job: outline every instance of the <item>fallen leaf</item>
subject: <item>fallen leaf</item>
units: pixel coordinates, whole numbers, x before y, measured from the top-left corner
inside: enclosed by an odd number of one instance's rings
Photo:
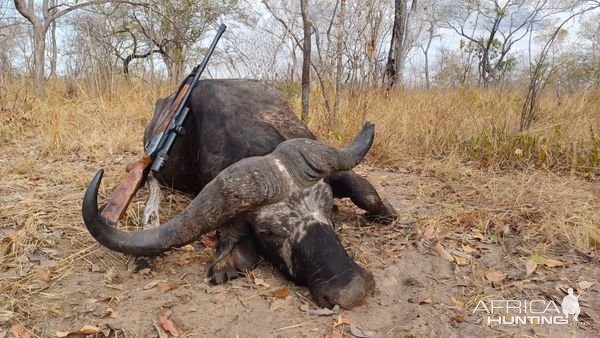
[[[277,298],[286,298],[289,294],[289,290],[287,287],[283,287],[273,292],[273,296]]]
[[[350,324],[350,333],[356,337],[362,338],[366,338],[374,336],[375,333],[370,331],[364,331],[359,328],[353,324]]]
[[[542,265],[544,264],[546,259],[544,256],[536,254],[533,254],[529,259],[533,262],[537,264],[538,265]]]
[[[156,287],[159,292],[164,293],[175,288],[176,288],[176,283],[172,282],[160,282],[156,284]]]
[[[481,241],[486,240],[486,237],[480,232],[475,230],[475,231],[472,232],[473,239],[474,238],[481,240]]]
[[[258,286],[270,287],[270,284],[266,283],[263,279],[259,278],[254,278],[254,283]]]
[[[546,259],[544,263],[544,265],[551,268],[554,267],[559,267],[565,265],[561,261],[553,259]]]
[[[188,244],[180,248],[182,250],[186,252],[191,252],[195,251],[195,248],[190,244]]]
[[[427,304],[432,304],[433,302],[432,298],[426,298],[420,301],[419,302],[420,305]]]
[[[96,334],[100,331],[98,327],[93,326],[89,325],[84,325],[81,329],[77,330],[65,331],[60,331],[56,332],[57,337],[62,338],[72,334],[87,335]]]
[[[595,284],[593,282],[581,281],[582,282],[578,282],[577,285],[579,290],[585,290],[591,287],[591,286]]]
[[[215,303],[220,303],[226,300],[226,296],[225,293],[221,293],[214,295],[212,298],[212,302]]]
[[[160,283],[165,283],[168,281],[164,280],[155,280],[146,284],[143,288],[145,290],[151,289],[157,286],[159,282]]]
[[[41,273],[41,278],[44,282],[48,283],[52,281],[51,273],[50,269],[44,269]]]
[[[17,323],[11,326],[11,332],[15,338],[30,338],[31,334],[27,328],[26,328],[22,325]]]
[[[452,317],[452,318],[455,322],[459,323],[463,323],[465,320],[464,316],[459,314],[457,314]]]
[[[452,255],[457,265],[462,266],[467,265],[469,264],[469,260],[463,257],[456,255]]]
[[[208,248],[214,249],[216,247],[217,239],[216,235],[205,235],[201,238],[200,242],[205,246]]]
[[[342,315],[338,315],[338,316],[334,325],[334,326],[345,325],[350,325],[351,323],[351,321],[347,318],[342,317]]]
[[[172,322],[172,321],[167,318],[163,316],[160,316],[159,320],[163,329],[172,335],[176,337],[180,336],[178,331]]]
[[[493,271],[488,271],[485,275],[486,279],[487,279],[492,282],[499,282],[503,280],[507,277],[507,274],[499,271],[491,270]]]
[[[478,250],[474,248],[467,244],[463,244],[462,247],[464,253],[470,254],[478,251]]]
[[[458,308],[463,309],[465,305],[464,302],[458,299],[451,296],[451,300],[456,304]]]
[[[117,313],[111,307],[107,307],[105,310],[105,316],[115,319],[117,318]]]
[[[181,266],[186,265],[190,263],[190,258],[191,254],[189,252],[185,252],[178,260],[177,258],[176,264],[180,265]]]
[[[212,263],[213,259],[213,257],[204,255],[195,255],[191,257],[191,258],[193,262],[203,264]]]
[[[434,227],[430,226],[423,232],[422,237],[425,239],[430,240],[434,239],[438,231]]]
[[[447,252],[441,244],[440,242],[437,242],[435,246],[434,247],[434,251],[443,258],[449,261],[453,262],[455,261],[453,256]]]
[[[308,305],[306,304],[305,304],[299,307],[304,312],[310,315],[325,316],[330,316],[338,313],[340,309],[341,308],[337,305],[336,305],[331,309],[326,308],[310,309]]]
[[[534,262],[530,260],[529,260],[525,262],[526,272],[526,276],[530,276],[536,269],[538,265]]]
[[[343,333],[338,330],[334,329],[333,330],[331,336],[331,338],[343,338]]]

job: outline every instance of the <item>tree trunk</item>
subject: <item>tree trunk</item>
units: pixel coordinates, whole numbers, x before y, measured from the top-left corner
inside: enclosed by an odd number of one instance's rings
[[[309,115],[310,83],[311,49],[311,37],[312,27],[308,12],[308,7],[307,0],[301,0],[301,8],[304,34],[303,49],[302,81],[302,108],[301,119],[303,123],[308,123]]]
[[[345,10],[346,0],[341,0],[338,24],[338,31],[336,51],[336,80],[335,84],[334,111],[334,119],[337,120],[339,116],[339,94],[341,87],[341,81],[343,68],[342,59],[343,41],[345,37],[344,32]]]
[[[58,52],[57,48],[56,29],[56,21],[54,21],[51,25],[51,48],[52,48],[51,52],[50,69],[50,73],[49,78],[53,78],[56,77],[57,64]]]
[[[395,73],[394,86],[399,87],[403,86],[403,69],[406,57],[405,53],[406,35],[407,5],[407,0],[395,0],[395,9],[394,30],[396,31],[394,45],[394,51]]]
[[[390,43],[390,48],[389,48],[385,71],[382,82],[385,82],[387,78],[387,83],[385,83],[386,91],[390,89],[394,84],[394,80],[396,77],[396,72],[394,58],[394,49],[395,33],[395,29],[392,29],[392,35]]]
[[[403,86],[403,70],[406,59],[407,51],[408,50],[407,27],[409,13],[408,12],[407,0],[395,0],[394,20],[392,32],[392,36],[386,68],[386,75],[388,79],[387,88]],[[411,7],[414,11],[416,7],[416,0],[413,0]]]
[[[57,24],[54,19],[50,25],[50,40],[51,46],[50,71],[49,78],[53,78],[57,76],[56,72],[57,68],[58,49],[57,48],[56,28]],[[57,5],[57,0],[50,0],[49,3],[50,7],[53,8]],[[56,8],[48,11],[52,15],[56,14]]]
[[[296,47],[294,44],[293,47],[291,55],[290,77],[290,82],[294,83],[295,79],[294,75],[295,73],[297,61],[296,56]]]
[[[428,32],[429,34],[427,44],[424,50],[423,49],[424,57],[424,69],[426,84],[426,88],[429,89],[431,88],[430,76],[429,67],[429,52],[433,38],[434,38],[434,26],[432,22],[430,22],[430,27],[428,28]]]
[[[33,40],[34,67],[34,82],[35,92],[37,97],[41,97],[43,94],[43,87],[45,68],[45,57],[44,59],[46,43],[44,27],[41,25],[37,25],[33,26]]]

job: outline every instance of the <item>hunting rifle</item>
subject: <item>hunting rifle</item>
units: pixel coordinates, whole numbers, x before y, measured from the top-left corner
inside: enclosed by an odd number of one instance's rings
[[[159,172],[168,159],[169,153],[177,137],[183,134],[183,124],[190,109],[186,105],[191,92],[196,85],[218,41],[225,30],[227,25],[221,24],[201,63],[197,65],[181,84],[170,106],[165,109],[166,114],[153,137],[145,145],[145,154],[141,159],[127,166],[128,174],[113,192],[110,200],[102,210],[101,215],[109,223],[116,224],[123,216],[132,199],[144,182],[150,170]]]

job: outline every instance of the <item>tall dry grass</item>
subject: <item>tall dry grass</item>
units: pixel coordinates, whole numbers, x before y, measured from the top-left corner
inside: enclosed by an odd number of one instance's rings
[[[4,123],[0,130],[0,142],[19,137],[34,132],[41,142],[40,149],[43,153],[64,154],[80,153],[99,158],[127,151],[140,153],[144,128],[151,117],[155,100],[168,94],[171,89],[167,86],[154,87],[143,83],[134,83],[123,81],[112,83],[103,90],[87,82],[80,83],[73,81],[54,81],[47,84],[45,97],[40,100],[22,88],[31,85],[27,80],[20,80],[7,89],[1,101],[2,113],[0,120]]]
[[[538,117],[532,129],[523,133],[518,132],[520,112],[523,96],[521,91],[504,92],[463,88],[455,89],[393,91],[387,94],[379,90],[357,91],[346,90],[342,93],[339,116],[335,121],[325,109],[320,91],[313,90],[310,128],[319,138],[341,145],[351,137],[366,119],[377,124],[377,137],[370,159],[375,165],[396,166],[408,157],[433,158],[456,156],[466,161],[474,161],[485,168],[542,168],[560,172],[578,172],[598,174],[600,166],[600,93],[582,92],[559,102],[551,97],[542,97]],[[87,152],[100,157],[126,151],[141,152],[141,139],[144,127],[150,118],[155,100],[168,94],[174,88],[137,82],[115,81],[100,88],[96,84],[58,81],[48,84],[46,97],[40,100],[32,97],[32,92],[24,90],[30,84],[22,79],[7,88],[1,102],[4,123],[0,130],[0,140],[18,137],[23,130],[33,127],[42,137],[44,151],[59,153]],[[284,85],[283,90],[293,109],[299,114],[300,106],[300,95],[298,85]]]
[[[334,140],[346,139],[356,131],[362,121],[367,119],[376,123],[377,140],[372,153],[375,164],[397,166],[405,156],[418,157],[439,157],[456,156],[467,161],[477,161],[482,167],[499,169],[512,168],[523,169],[533,167],[562,172],[600,173],[600,93],[582,92],[559,102],[551,97],[543,97],[537,118],[532,129],[523,133],[519,132],[519,121],[523,95],[518,91],[501,93],[495,90],[481,90],[470,88],[453,89],[396,91],[388,94],[378,90],[354,93],[346,90],[343,94],[339,118],[333,122],[321,101],[321,96],[313,94],[313,109],[310,127],[322,137]]]

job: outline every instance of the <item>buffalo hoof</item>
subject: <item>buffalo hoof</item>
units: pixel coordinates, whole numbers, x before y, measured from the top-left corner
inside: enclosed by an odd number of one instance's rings
[[[228,265],[220,267],[215,267],[209,271],[209,280],[211,285],[216,285],[223,284],[230,280],[236,279],[241,275],[239,271],[234,266]]]
[[[389,224],[395,221],[398,217],[398,213],[391,203],[387,199],[383,199],[380,204],[378,208],[377,212],[369,212],[364,215],[369,221],[378,223],[383,224]]]
[[[137,273],[141,271],[142,270],[149,269],[151,270],[154,266],[153,262],[151,257],[145,256],[136,256],[133,261],[131,267],[131,271],[132,269],[133,273]]]
[[[259,260],[254,241],[251,237],[244,237],[234,245],[230,252],[218,261],[213,263],[208,273],[208,276],[212,285],[223,284],[230,280],[240,277],[246,272],[254,268]]]
[[[331,308],[336,305],[344,309],[350,309],[363,304],[367,296],[374,291],[375,283],[372,275],[361,267],[356,266],[352,279],[348,282],[342,285],[334,279],[326,283],[311,287],[311,292],[317,303],[321,307]]]

